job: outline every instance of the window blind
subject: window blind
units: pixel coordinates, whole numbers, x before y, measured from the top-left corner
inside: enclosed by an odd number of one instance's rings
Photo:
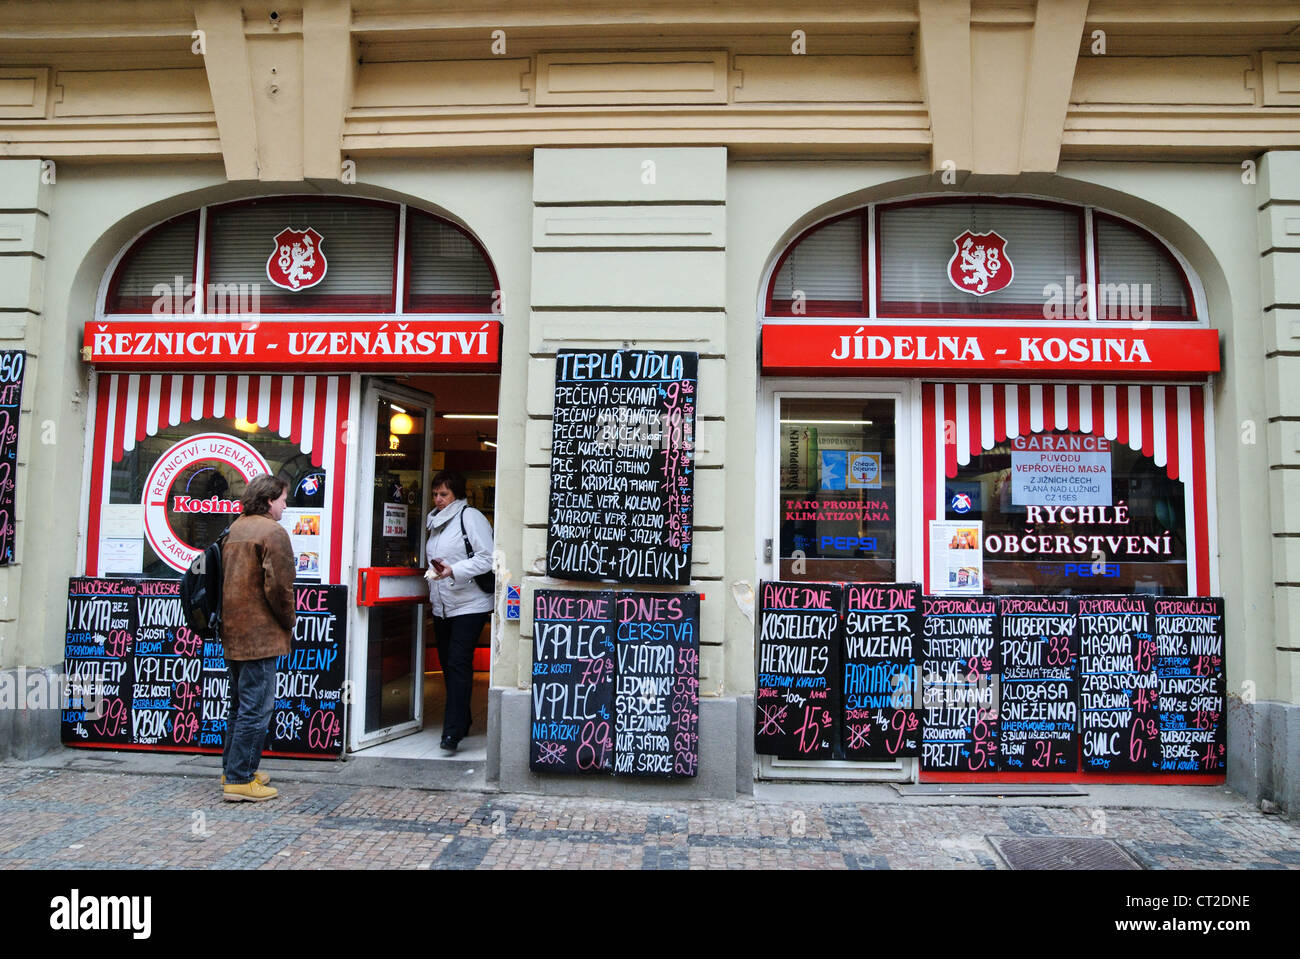
[[[210,209],[209,215],[208,284],[260,284],[262,310],[273,312],[299,311],[310,312],[392,311],[397,215],[395,207],[328,199],[276,199]],[[314,228],[321,236],[320,251],[327,263],[326,275],[320,283],[300,292],[285,291],[269,282],[265,266],[275,248],[274,237],[286,227],[296,229]]]
[[[198,214],[190,214],[164,224],[137,242],[118,267],[111,299],[106,305],[107,313],[152,313],[156,297],[155,286],[165,286],[170,292],[161,307],[162,312],[170,313],[178,310],[186,298],[186,288],[194,283],[194,269],[197,239]],[[176,288],[178,275],[181,279],[180,289]]]
[[[909,315],[930,312],[991,314],[1012,306],[1012,314],[1040,310],[1050,294],[1044,288],[1054,284],[1060,289],[1084,282],[1080,254],[1080,211],[1009,203],[966,202],[878,208],[881,256],[880,295],[882,315]],[[980,297],[958,290],[949,279],[948,265],[956,250],[955,239],[967,230],[980,235],[994,230],[1005,240],[1004,259],[1011,261],[1013,277],[1009,287]]]
[[[1145,234],[1116,219],[1099,215],[1094,218],[1094,229],[1097,241],[1098,298],[1100,318],[1106,318],[1107,303],[1131,304],[1133,295],[1141,297],[1141,302],[1157,308],[1185,314],[1191,313],[1181,271],[1168,252],[1157,245]]]
[[[477,312],[490,307],[495,288],[493,274],[483,254],[474,242],[454,227],[425,214],[408,210],[407,223],[407,291],[404,309],[409,312],[425,309],[440,311],[460,306]]]
[[[862,302],[861,216],[854,216],[835,221],[812,232],[795,246],[780,268],[773,286],[772,298],[774,302],[794,300],[794,291],[800,290],[808,302],[825,301]]]

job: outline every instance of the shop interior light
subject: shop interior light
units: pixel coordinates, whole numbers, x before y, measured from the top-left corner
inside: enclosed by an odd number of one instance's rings
[[[440,413],[440,417],[446,419],[471,420],[498,420],[498,414],[463,413]]]
[[[256,423],[250,421],[245,418],[237,418],[234,423],[234,428],[240,431],[248,433],[254,433],[258,431],[258,427]]]
[[[873,421],[869,420],[827,419],[783,419],[779,422],[783,424],[818,425],[828,424],[841,425],[873,425]]]
[[[389,448],[392,452],[398,450],[400,446],[400,437],[394,433],[389,438]]]
[[[404,411],[397,407],[392,407],[396,411],[390,419],[389,428],[391,434],[408,435],[414,432],[414,424],[412,418]]]

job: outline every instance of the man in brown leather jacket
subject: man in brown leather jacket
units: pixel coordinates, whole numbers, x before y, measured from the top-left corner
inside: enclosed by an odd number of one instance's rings
[[[230,677],[231,698],[223,757],[223,799],[231,801],[263,801],[276,797],[277,790],[267,785],[269,775],[257,771],[268,734],[275,693],[277,657],[289,654],[296,617],[293,583],[295,567],[289,535],[278,522],[287,504],[287,486],[283,480],[264,474],[251,479],[241,500],[242,512],[230,529],[222,550],[223,590],[221,635]]]

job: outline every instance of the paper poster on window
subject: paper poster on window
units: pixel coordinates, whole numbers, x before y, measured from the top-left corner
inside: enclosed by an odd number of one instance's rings
[[[101,538],[100,543],[101,570],[105,574],[120,574],[141,573],[143,569],[144,546],[142,534],[134,538]]]
[[[407,518],[407,507],[405,503],[385,503],[384,504],[383,525],[383,538],[406,538],[408,533]]]
[[[289,508],[284,510],[280,522],[289,534],[295,561],[295,574],[297,578],[314,579],[320,577],[320,564],[322,511],[318,508]]]
[[[1112,506],[1111,463],[1111,442],[1104,437],[1076,434],[1040,434],[1015,437],[1011,442],[1012,504],[1017,505],[1079,506]]]
[[[847,487],[851,489],[877,489],[882,487],[882,457],[880,452],[851,452],[847,454],[848,464]]]
[[[978,595],[983,593],[983,521],[956,521],[936,520],[930,522],[930,592],[934,594],[965,595]]]
[[[847,489],[848,459],[848,452],[837,450],[820,450],[820,490],[841,491]]]
[[[141,539],[144,534],[144,507],[139,504],[105,504],[102,509],[100,520],[100,536],[106,539]]]

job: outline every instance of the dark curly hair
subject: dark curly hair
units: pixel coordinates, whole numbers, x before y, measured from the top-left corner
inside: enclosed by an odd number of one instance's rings
[[[242,515],[269,515],[269,504],[278,498],[288,485],[283,479],[266,474],[262,474],[252,478],[241,497]]]

